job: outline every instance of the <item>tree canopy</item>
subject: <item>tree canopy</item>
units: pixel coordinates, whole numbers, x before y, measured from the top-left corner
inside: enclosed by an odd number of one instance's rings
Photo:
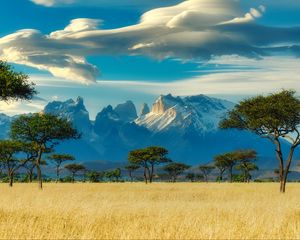
[[[22,73],[14,71],[14,69],[8,64],[7,63],[0,60],[0,100],[6,101],[13,100],[28,100],[30,99],[37,93],[34,87],[36,85],[33,83],[28,81],[29,77],[26,75]]]
[[[77,131],[70,122],[66,119],[50,114],[38,113],[28,115],[22,115],[13,121],[11,125],[11,130],[10,134],[12,139],[28,143],[32,143],[37,151],[36,164],[40,188],[42,188],[42,175],[40,166],[43,153],[48,152],[56,145],[60,142],[64,140],[71,139],[76,139],[80,137]]]
[[[239,103],[229,112],[227,117],[220,122],[220,127],[224,129],[233,128],[250,131],[262,137],[270,140],[276,147],[276,156],[278,160],[280,180],[280,191],[284,193],[289,170],[293,157],[295,148],[300,144],[300,134],[298,129],[300,124],[300,100],[296,96],[295,91],[289,90],[282,90],[281,92],[275,93],[265,96],[261,95],[244,100]],[[287,138],[291,144],[289,154],[285,160],[282,150],[282,139]]]

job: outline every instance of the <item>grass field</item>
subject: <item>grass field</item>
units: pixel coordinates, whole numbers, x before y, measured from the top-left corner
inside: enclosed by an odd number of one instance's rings
[[[38,190],[36,184],[17,184],[11,189],[5,184],[0,185],[1,198],[0,207],[0,234],[2,239],[14,238],[47,239],[152,239],[274,239],[300,239],[300,184],[288,184],[286,194],[278,194],[278,184],[274,183],[229,184],[207,183],[164,183],[148,185],[141,183],[126,183],[112,184],[108,183],[92,184],[57,184],[46,184],[43,191]]]

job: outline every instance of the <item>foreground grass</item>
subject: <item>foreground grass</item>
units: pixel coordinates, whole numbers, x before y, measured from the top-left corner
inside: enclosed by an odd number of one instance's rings
[[[91,239],[95,238],[108,239],[264,239],[300,239],[300,184],[288,184],[286,195],[278,193],[278,184],[270,183],[233,184],[203,183],[164,183],[148,185],[142,183],[108,184],[46,184],[43,191],[38,190],[36,184],[17,184],[12,188],[0,183],[1,200],[0,205],[0,238],[5,239],[11,238],[48,239]]]

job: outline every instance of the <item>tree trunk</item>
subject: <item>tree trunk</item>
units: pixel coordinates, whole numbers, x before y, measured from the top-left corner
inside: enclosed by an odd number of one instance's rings
[[[233,176],[233,167],[230,167],[229,170],[229,175],[230,181],[232,184]]]
[[[289,171],[291,163],[293,158],[295,148],[293,145],[290,149],[290,150],[286,164],[285,171],[284,169],[284,174],[282,183],[281,192],[284,193],[285,193],[286,184],[287,180],[287,178]]]
[[[279,141],[277,137],[274,141],[276,146],[276,154],[279,166],[279,174],[280,188],[280,192],[284,193],[283,192],[285,191],[283,191],[285,183],[284,185],[284,174],[283,161],[283,157],[281,147],[280,141]]]
[[[151,184],[153,180],[154,168],[154,164],[151,164],[151,171],[149,171],[149,181]]]
[[[129,176],[132,183],[133,181],[132,172],[133,171],[129,170]]]
[[[56,183],[60,182],[59,181],[59,166],[57,166],[56,169]]]
[[[8,174],[9,178],[9,187],[13,187],[13,183],[14,173],[13,172],[9,172]]]
[[[31,183],[32,183],[33,174],[33,170],[28,170],[27,175],[28,173],[29,180],[28,178],[30,184]]]
[[[208,182],[208,177],[209,176],[205,175],[205,180],[207,184]]]
[[[73,171],[72,176],[72,183],[76,182],[75,181],[75,173]]]
[[[38,156],[36,162],[37,173],[38,183],[39,188],[42,189],[43,187],[42,178],[42,174],[40,164],[42,155],[42,151],[41,148],[38,152]]]
[[[146,169],[148,175],[149,183],[152,183],[152,181],[150,181],[150,177],[151,175],[150,170],[151,169],[147,168]]]
[[[146,185],[148,183],[147,179],[146,168],[145,166],[144,169],[144,178]]]

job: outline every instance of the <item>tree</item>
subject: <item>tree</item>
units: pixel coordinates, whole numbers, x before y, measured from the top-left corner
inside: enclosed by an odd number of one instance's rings
[[[5,140],[1,140],[0,143],[0,160],[6,168],[7,169],[7,173],[9,180],[9,186],[12,187],[13,185],[14,174],[16,170],[20,168],[21,164],[20,165],[20,160],[16,158],[16,154],[22,152],[22,143],[18,142],[19,141]]]
[[[140,149],[132,151],[131,151],[128,156],[129,163],[133,164],[138,165],[144,169],[144,180],[147,185],[148,181],[148,177],[150,176],[149,163],[148,161],[150,157],[145,149]]]
[[[94,171],[91,171],[87,172],[87,177],[90,182],[99,182],[102,177],[103,177],[103,173],[102,172]]]
[[[125,166],[125,168],[128,172],[131,182],[133,182],[133,178],[132,173],[141,167],[138,165],[132,164],[128,164],[130,165]]]
[[[23,115],[18,118],[12,122],[11,127],[11,137],[16,140],[33,144],[37,152],[36,162],[37,174],[40,189],[42,189],[42,182],[41,161],[43,154],[51,149],[56,145],[60,143],[61,141],[74,138],[75,139],[79,138],[80,136],[67,119],[61,118],[51,114],[36,113],[31,115]]]
[[[144,177],[145,183],[152,182],[154,174],[154,166],[157,165],[165,163],[172,161],[165,156],[168,154],[168,150],[165,149],[165,148],[153,146],[142,149],[135,150],[130,152],[128,156],[128,159],[131,164],[138,165],[144,168]]]
[[[203,175],[205,179],[206,182],[208,182],[208,177],[209,175],[215,167],[214,166],[206,165],[201,165],[200,164],[199,169]]]
[[[187,179],[192,182],[194,182],[196,177],[194,173],[187,173],[186,178]]]
[[[72,181],[74,184],[75,180],[75,177],[78,172],[81,172],[85,170],[86,169],[84,165],[80,164],[68,164],[63,167],[68,170],[72,175]]]
[[[121,170],[122,169],[118,168],[110,171],[105,172],[105,174],[104,174],[106,178],[108,178],[111,182],[113,179],[117,182],[119,182],[119,178],[121,177]]]
[[[240,170],[243,172],[243,176],[244,182],[249,182],[251,178],[250,172],[256,170],[258,170],[258,166],[253,163],[256,159],[257,158],[257,154],[255,150],[242,150],[238,152],[237,151],[238,164],[235,168],[238,170]]]
[[[220,183],[223,179],[223,175],[224,173],[228,168],[228,162],[226,157],[223,156],[225,155],[217,155],[216,157],[215,155],[214,162],[214,166],[219,170],[219,174],[218,179]]]
[[[71,161],[75,160],[74,156],[73,156],[69,154],[53,154],[49,156],[48,155],[48,159],[52,162],[53,162],[56,168],[56,182],[60,181],[59,180],[59,175],[61,168],[60,168],[63,162],[70,161]]]
[[[220,127],[226,129],[235,128],[241,130],[247,130],[271,141],[276,146],[276,155],[279,167],[280,192],[284,193],[285,191],[288,174],[295,150],[300,143],[300,134],[298,128],[300,124],[300,100],[295,96],[295,92],[290,90],[283,90],[280,92],[265,96],[261,95],[242,101],[234,107],[234,109],[229,112],[227,117],[220,122]],[[282,143],[283,139],[289,139],[290,147],[287,157],[284,157],[282,150]]]
[[[187,164],[172,162],[174,163],[170,163],[163,167],[163,170],[167,172],[168,172],[169,175],[172,182],[176,182],[178,176],[184,172],[186,170],[190,168],[190,166],[186,165]]]
[[[165,156],[168,154],[168,150],[162,147],[154,146],[152,146],[145,149],[148,153],[150,157],[149,160],[150,167],[149,182],[152,183],[154,174],[154,167],[155,165],[159,165],[165,163],[170,162],[172,161]]]
[[[32,98],[37,92],[35,91],[34,86],[36,84],[28,82],[29,77],[28,76],[24,74],[19,72],[15,72],[13,68],[11,66],[4,62],[0,60],[0,100],[4,101],[15,100],[28,100]]]

